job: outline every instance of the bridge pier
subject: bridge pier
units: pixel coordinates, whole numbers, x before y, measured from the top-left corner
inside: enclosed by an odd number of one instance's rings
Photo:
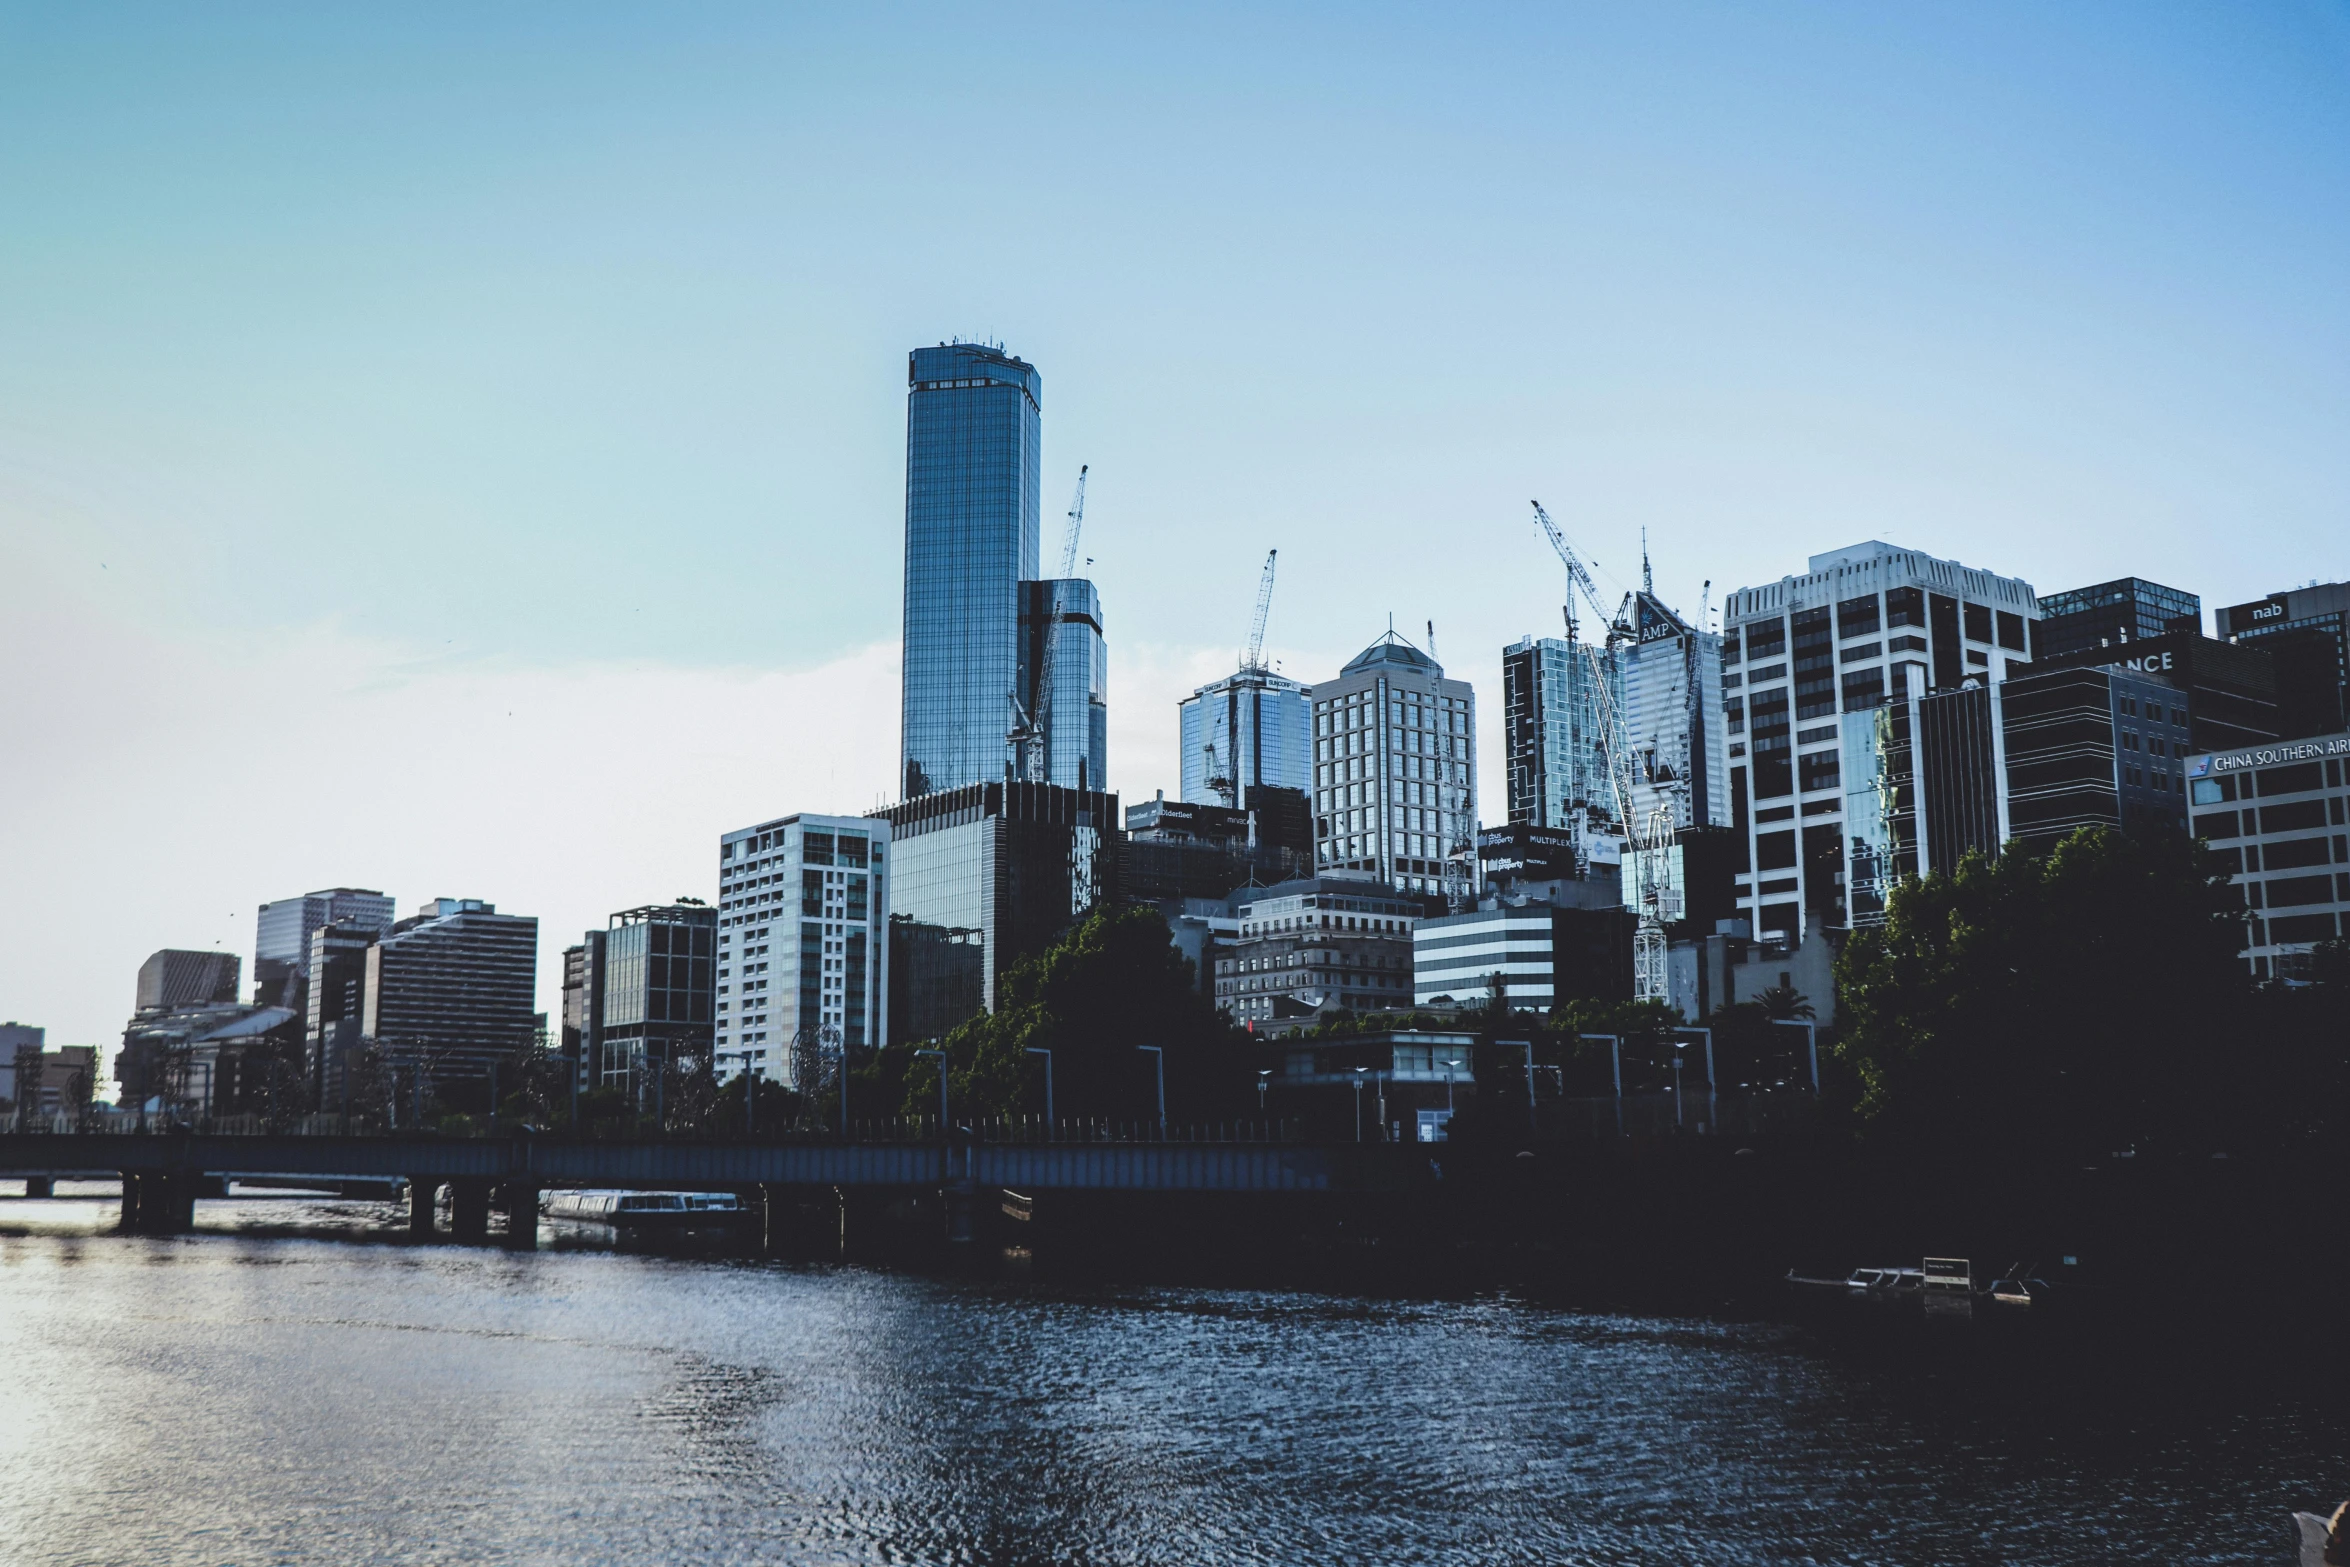
[[[440,1181],[431,1177],[411,1176],[408,1180],[409,1204],[409,1232],[412,1239],[430,1239],[435,1229],[435,1211]]]
[[[507,1229],[503,1244],[509,1249],[525,1251],[536,1250],[538,1245],[539,1190],[535,1185],[518,1181],[504,1183],[502,1193],[507,1219]]]
[[[491,1191],[491,1183],[478,1179],[457,1179],[450,1182],[453,1237],[461,1242],[478,1243],[487,1239]]]
[[[119,1233],[156,1234],[177,1234],[192,1229],[198,1177],[187,1172],[126,1172],[121,1176],[123,1193]]]
[[[54,1194],[53,1179],[49,1177],[27,1176],[24,1181],[25,1189],[24,1196],[29,1199],[40,1198],[51,1198]]]

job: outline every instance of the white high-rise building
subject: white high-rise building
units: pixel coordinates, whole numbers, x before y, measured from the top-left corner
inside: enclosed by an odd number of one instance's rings
[[[1181,800],[1193,803],[1241,806],[1250,787],[1269,786],[1305,791],[1312,787],[1310,688],[1272,671],[1252,667],[1202,687],[1179,704]]]
[[[844,1051],[870,1048],[887,1040],[887,951],[890,824],[884,819],[801,814],[723,834],[719,864],[715,1053],[721,1075],[748,1069],[801,1091],[812,1091],[825,1064]]]
[[[1810,558],[1807,573],[1728,595],[1720,655],[1731,822],[1746,838],[1747,857],[1735,883],[1739,906],[1759,937],[1795,939],[1806,925],[1848,926],[1851,844],[1862,826],[1846,822],[1845,772],[1876,768],[1875,749],[1908,745],[1906,696],[1998,683],[2029,658],[2029,623],[2039,616],[2032,585],[1875,540]],[[1895,704],[1889,725],[1877,722],[1889,699]]]
[[[1445,857],[1458,845],[1474,853],[1476,815],[1474,691],[1467,682],[1447,679],[1434,659],[1391,631],[1348,663],[1336,678],[1313,687],[1314,793],[1318,865],[1325,871],[1368,873],[1397,890],[1425,894],[1443,891]]]

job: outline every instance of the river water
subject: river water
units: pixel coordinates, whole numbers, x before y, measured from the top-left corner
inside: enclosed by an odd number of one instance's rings
[[[1569,1563],[2289,1563],[2291,1509],[2329,1507],[2350,1487],[2350,1419],[2340,1389],[2230,1342],[2153,1349],[1909,1319],[1802,1324],[1586,1314],[1518,1299],[1394,1300],[1216,1289],[973,1284],[858,1268],[621,1253],[582,1239],[535,1253],[392,1242],[390,1206],[285,1197],[204,1201],[191,1237],[109,1235],[113,1207],[67,1189],[52,1202],[0,1201],[0,1561],[18,1567],[92,1563]]]

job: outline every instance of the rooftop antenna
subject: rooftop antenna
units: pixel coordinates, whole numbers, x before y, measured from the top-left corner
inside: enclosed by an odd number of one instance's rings
[[[1644,524],[1641,531],[1642,549],[1642,573],[1643,593],[1653,596],[1653,576],[1650,562],[1646,529]]]

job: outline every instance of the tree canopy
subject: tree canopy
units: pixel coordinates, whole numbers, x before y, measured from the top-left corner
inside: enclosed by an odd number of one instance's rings
[[[2085,828],[2043,855],[2011,848],[1994,856],[1970,854],[1953,871],[1906,882],[1894,892],[1882,927],[1855,932],[1838,961],[1840,1053],[1860,1079],[1859,1113],[1874,1130],[1918,1139],[2027,1146],[2050,1152],[2212,1144],[2230,1138],[2226,1109],[2260,1078],[2259,1092],[2274,1092],[2274,1005],[2262,1005],[2241,958],[2243,912],[2207,851],[2177,835],[2134,836]]]
[[[997,1009],[962,1021],[933,1045],[947,1052],[952,1113],[982,1116],[1043,1115],[1044,1063],[1031,1049],[1050,1050],[1055,1115],[1060,1119],[1145,1119],[1157,1113],[1156,1066],[1147,1046],[1162,1051],[1169,1118],[1177,1121],[1253,1112],[1255,1080],[1247,1034],[1222,1017],[1195,983],[1193,965],[1172,944],[1168,925],[1155,909],[1142,907],[1092,914],[1046,950],[1015,963],[1000,979]],[[885,1051],[861,1073],[854,1102],[912,1116],[937,1113],[935,1066],[902,1047]]]

